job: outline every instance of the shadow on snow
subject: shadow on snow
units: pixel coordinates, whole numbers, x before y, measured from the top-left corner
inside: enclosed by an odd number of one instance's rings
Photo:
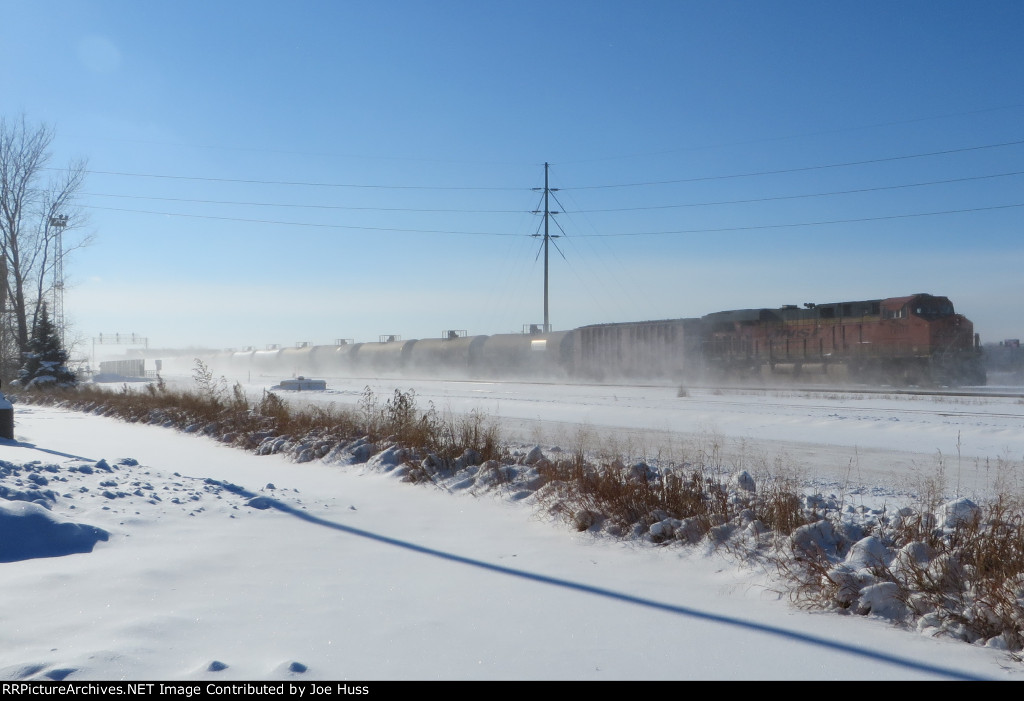
[[[774,626],[757,623],[719,614],[708,613],[683,606],[669,604],[589,585],[485,562],[325,520],[295,508],[279,500],[252,492],[232,483],[207,479],[208,483],[218,485],[231,492],[249,499],[248,506],[259,509],[274,509],[318,525],[414,552],[526,580],[595,595],[652,609],[781,637],[902,667],[906,669],[959,680],[979,680],[984,678],[954,670],[899,657],[863,647],[848,644]]]

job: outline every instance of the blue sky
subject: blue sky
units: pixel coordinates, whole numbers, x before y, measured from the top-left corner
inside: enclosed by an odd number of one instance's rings
[[[551,249],[551,322],[558,330],[592,323],[700,315],[724,309],[876,298],[925,291],[949,296],[987,341],[1024,336],[1024,242],[1024,41],[1024,3],[1016,2],[423,2],[2,2],[0,50],[1,113],[55,126],[54,166],[87,157],[90,173],[80,199],[94,242],[69,258],[66,312],[84,348],[97,333],[139,333],[153,345],[230,347],[375,339],[382,333],[422,339],[455,328],[478,334],[509,332],[542,320],[542,268],[536,235],[544,163],[549,161],[558,250]]]

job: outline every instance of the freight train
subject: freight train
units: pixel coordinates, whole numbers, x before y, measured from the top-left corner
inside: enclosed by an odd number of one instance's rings
[[[571,381],[746,382],[781,376],[800,378],[804,382],[842,383],[846,382],[921,386],[986,384],[980,346],[971,321],[956,313],[948,298],[923,293],[887,299],[714,312],[703,317],[592,325],[568,331],[470,336],[462,331],[444,332],[439,339],[406,340],[390,335],[372,343],[338,342],[330,347],[304,344],[297,347],[225,352],[211,359],[215,368],[258,375],[384,376],[397,375],[487,379],[544,377]]]

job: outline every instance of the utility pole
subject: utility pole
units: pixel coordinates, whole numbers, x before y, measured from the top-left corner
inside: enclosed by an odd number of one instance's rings
[[[556,211],[551,211],[549,207],[549,194],[558,188],[549,188],[549,163],[544,162],[544,178],[543,199],[544,207],[543,211],[544,219],[543,247],[544,255],[544,274],[543,307],[544,316],[543,331],[546,333],[551,331],[549,312],[549,243],[551,238],[557,238],[557,236],[551,236],[549,232],[550,216],[560,213]],[[542,212],[536,211],[532,213],[538,214]],[[535,192],[540,188],[534,188]],[[534,233],[534,237],[540,236]]]

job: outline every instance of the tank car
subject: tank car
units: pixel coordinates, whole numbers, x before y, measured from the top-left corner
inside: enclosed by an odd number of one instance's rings
[[[300,343],[293,347],[289,347],[281,349],[278,354],[278,359],[282,374],[294,376],[308,374],[311,372],[311,360],[312,352],[314,347],[307,343]]]
[[[552,378],[567,377],[572,371],[574,331],[515,334],[499,334],[486,337],[484,342],[471,354],[469,371],[472,376],[481,378],[538,377]]]
[[[274,347],[263,350],[258,350],[252,353],[250,363],[251,371],[255,374],[279,374],[283,366],[280,361],[281,348]]]
[[[229,371],[235,373],[247,373],[251,371],[253,357],[256,351],[252,348],[247,350],[233,351],[214,358],[213,362],[215,367],[220,367],[220,363],[224,363]]]
[[[351,362],[350,357],[356,344],[343,341],[335,345],[317,346],[312,347],[310,357],[310,367],[305,371],[312,375],[328,375],[341,376],[347,374],[351,369]]]
[[[398,335],[381,336],[381,341],[355,344],[349,356],[353,369],[362,372],[371,372],[389,374],[398,373],[405,369],[411,352],[417,341],[413,340],[402,340]]]
[[[480,355],[483,346],[489,337],[485,336],[466,336],[452,332],[445,334],[440,338],[418,340],[411,351],[408,363],[408,369],[415,372],[446,377],[466,377]]]

